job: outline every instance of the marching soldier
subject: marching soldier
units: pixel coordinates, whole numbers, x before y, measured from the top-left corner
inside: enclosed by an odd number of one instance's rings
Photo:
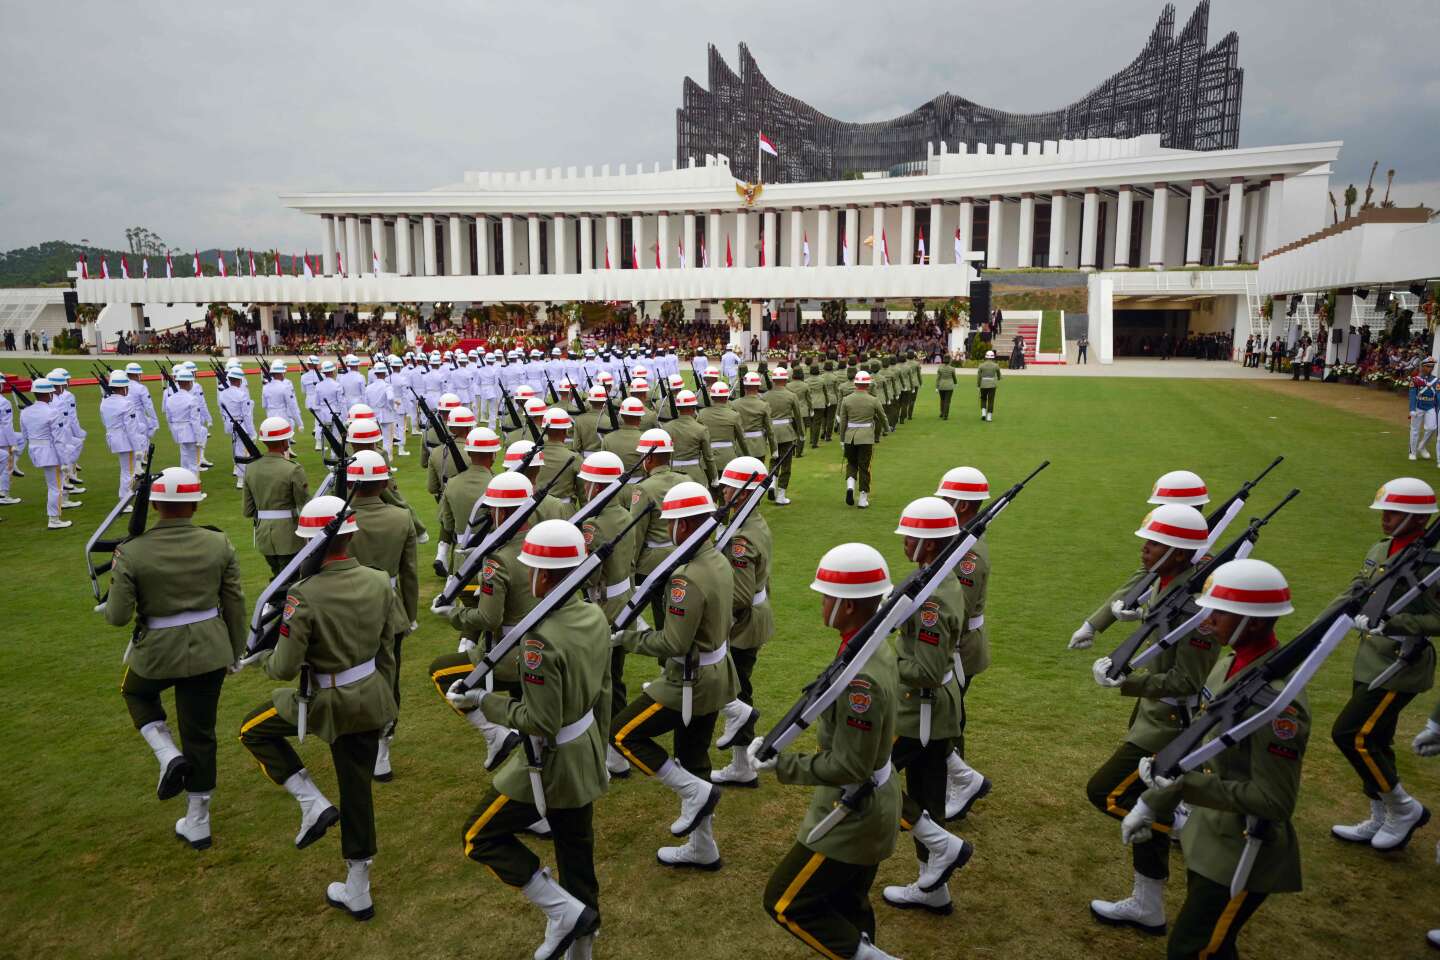
[[[528,441],[535,436],[545,437],[545,417],[549,408],[543,399],[533,395],[524,400],[522,407],[523,415],[531,421],[535,428],[533,432],[525,423],[521,423],[505,434],[505,441],[507,446],[520,441]]]
[[[635,541],[628,539],[617,544],[596,573],[591,585],[591,598],[604,613],[607,623],[612,622],[628,602],[633,590],[632,579],[635,557]],[[625,650],[619,646],[612,648],[610,656],[610,711],[603,718],[607,743],[606,768],[612,778],[626,778],[630,772],[629,762],[608,743],[613,721],[627,706],[627,690],[624,680]],[[617,494],[599,511],[586,519],[580,527],[587,547],[613,542],[632,517],[621,495]],[[618,456],[607,451],[600,451],[587,456],[578,473],[582,499],[587,503],[600,493],[608,484],[619,479],[624,473],[623,463]]]
[[[421,466],[428,471],[431,451],[444,445],[443,439],[433,426],[422,416],[426,421],[422,432],[421,455]],[[442,424],[446,422],[450,412],[461,407],[460,399],[455,394],[445,393],[438,399],[437,406],[431,407],[437,418]]]
[[[20,435],[17,449],[28,449],[32,465],[43,472],[47,489],[46,507],[48,519],[47,528],[51,530],[68,528],[74,522],[62,519],[62,509],[81,506],[79,502],[70,501],[63,491],[63,469],[58,449],[63,441],[58,435],[60,414],[53,402],[53,386],[47,378],[38,378],[31,383],[35,402],[20,411]]]
[[[304,404],[313,419],[313,432],[314,448],[317,452],[323,449],[322,436],[320,425],[322,416],[318,408],[317,387],[321,380],[319,357],[312,355],[301,361],[302,370],[300,381]]]
[[[1218,654],[1213,638],[1197,630],[1158,656],[1148,670],[1138,670],[1117,681],[1106,676],[1112,664],[1109,657],[1100,657],[1091,668],[1096,684],[1104,688],[1117,688],[1121,696],[1137,698],[1125,740],[1091,778],[1086,788],[1089,800],[1100,812],[1121,820],[1134,808],[1144,786],[1135,773],[1138,762],[1156,753],[1187,727],[1190,715],[1199,707],[1201,690]],[[1134,882],[1131,897],[1115,902],[1091,900],[1090,911],[1101,923],[1133,927],[1156,936],[1166,932],[1164,888],[1169,876],[1170,837],[1174,808],[1157,818],[1148,840],[1133,845]],[[1153,595],[1156,602],[1184,586],[1197,549],[1204,547],[1210,534],[1203,515],[1193,507],[1167,503],[1150,512],[1135,535],[1144,541],[1141,553],[1142,566],[1156,571],[1160,579]],[[1144,610],[1119,610],[1116,615],[1125,620],[1142,620]]]
[[[1001,377],[1000,367],[995,361],[995,351],[987,350],[983,361],[977,368],[977,384],[979,395],[982,421],[993,421],[995,396]]]
[[[569,505],[558,500],[551,493],[545,493],[541,498],[532,523],[547,519],[568,519],[574,512]],[[524,440],[513,443],[507,448],[502,462],[505,471],[519,471],[524,460],[534,447],[532,441]],[[522,473],[531,483],[538,493],[540,488],[539,475],[547,466],[542,447]],[[569,459],[574,456],[566,450],[563,457]]]
[[[501,448],[499,438],[488,426],[477,426],[466,434],[463,449],[469,461],[469,468],[446,483],[440,503],[439,519],[440,535],[435,566],[436,576],[445,576],[448,570],[457,569],[464,560],[462,539],[466,532],[478,501],[482,499],[490,481],[494,475],[494,458]]]
[[[365,403],[375,411],[376,419],[382,433],[381,449],[388,461],[392,454],[392,446],[397,421],[402,421],[403,417],[399,401],[395,394],[395,386],[390,382],[388,364],[383,356],[374,365],[372,373],[375,379],[366,387],[364,395]],[[400,434],[403,438],[403,424]]]
[[[773,456],[776,448],[774,429],[771,418],[771,407],[760,392],[763,382],[761,375],[754,371],[743,374],[742,381],[744,395],[730,404],[740,417],[746,455],[754,456],[761,459]]]
[[[1400,713],[1418,695],[1433,687],[1437,654],[1427,638],[1409,659],[1401,656],[1400,639],[1417,636],[1428,638],[1440,633],[1440,587],[1433,587],[1414,600],[1403,612],[1375,624],[1362,613],[1355,621],[1361,637],[1354,663],[1352,695],[1335,720],[1331,733],[1333,741],[1360,777],[1362,787],[1370,802],[1370,817],[1357,824],[1332,826],[1333,836],[1352,843],[1367,843],[1377,851],[1397,850],[1407,845],[1415,831],[1430,821],[1430,811],[1406,792],[1395,764],[1394,737]],[[1384,572],[1389,558],[1398,554],[1422,534],[1428,518],[1437,512],[1436,496],[1429,483],[1404,476],[1386,483],[1378,492],[1370,508],[1381,512],[1382,539],[1369,550],[1361,570],[1346,593],[1358,592]],[[1373,691],[1370,684],[1399,659],[1403,666]]]
[[[973,845],[941,828],[945,812],[947,776],[946,765],[954,741],[962,732],[963,697],[956,672],[963,672],[959,643],[964,631],[964,597],[960,584],[947,577],[913,616],[902,625],[894,641],[899,692],[895,739],[890,750],[893,768],[906,774],[901,826],[911,832],[919,865],[919,877],[911,884],[884,887],[883,896],[888,904],[904,909],[916,907],[945,916],[953,910],[947,879],[973,856]],[[938,497],[927,497],[911,502],[902,512],[895,533],[904,537],[905,555],[921,569],[934,561],[947,542],[960,535],[960,523],[950,505]]]
[[[665,429],[671,438],[674,449],[671,461],[672,468],[684,478],[712,488],[716,482],[716,466],[709,431],[697,417],[698,399],[695,393],[687,389],[681,389],[673,395],[678,416],[667,424]]]
[[[336,375],[337,369],[334,361],[327,360],[320,364],[321,375],[312,390],[310,396],[312,413],[315,419],[316,449],[322,450],[322,439],[321,423],[331,423],[341,409],[346,407]]]
[[[122,370],[113,370],[108,378],[109,394],[100,402],[100,412],[109,451],[117,455],[119,463],[119,478],[118,499],[123,500],[130,494],[135,476],[137,452],[143,458],[148,439],[144,427],[144,423],[128,396],[128,390],[131,382]],[[0,432],[9,428],[8,409],[3,412],[4,423],[0,423]],[[8,463],[4,472],[8,473]],[[8,488],[8,478],[4,483]]]
[[[219,393],[217,404],[222,409],[222,429],[231,440],[231,449],[236,489],[243,489],[246,466],[242,459],[246,454],[246,448],[237,431],[244,431],[246,435],[252,435],[254,431],[253,416],[254,402],[249,393],[243,369],[236,365],[228,370],[226,376],[229,387]]]
[[[1194,808],[1180,835],[1187,869],[1187,896],[1168,939],[1168,958],[1236,958],[1240,931],[1270,894],[1299,892],[1302,878],[1298,837],[1292,822],[1312,720],[1304,690],[1268,724],[1216,755],[1204,768],[1171,780],[1154,775],[1147,756],[1135,772],[1148,786],[1121,825],[1125,843],[1145,843],[1155,827],[1182,799]],[[1273,629],[1278,618],[1292,612],[1289,587],[1283,575],[1271,564],[1246,558],[1221,565],[1195,602],[1210,613],[1197,632],[1231,649],[1215,663],[1202,687],[1207,698],[1220,697],[1232,682],[1265,662],[1279,646]],[[1276,680],[1271,689],[1278,692],[1284,680]]]
[[[172,437],[179,448],[181,468],[197,474],[200,469],[200,447],[204,439],[205,429],[201,415],[203,400],[198,397],[194,387],[194,374],[187,368],[177,364],[172,375],[178,389],[165,397],[163,407]]]
[[[601,447],[600,427],[602,419],[606,414],[606,393],[603,386],[595,383],[587,393],[588,409],[574,417],[574,448],[584,456],[599,451]]]
[[[849,392],[846,388],[853,388],[844,371],[838,368],[835,355],[831,353],[826,359],[824,376],[826,405],[823,418],[821,440],[828,443],[832,439],[838,405],[844,394]]]
[[[548,409],[543,419],[545,443],[542,448],[542,456],[544,463],[536,479],[537,486],[545,486],[553,478],[560,477],[548,495],[567,507],[574,502],[579,459],[572,450],[567,441],[573,422],[568,412],[557,406]]]
[[[259,439],[267,451],[245,473],[241,514],[254,522],[254,545],[265,558],[272,576],[277,575],[303,546],[295,531],[295,520],[309,497],[305,470],[288,454],[295,429],[289,419],[276,416],[262,421]]]
[[[770,467],[776,476],[772,499],[778,505],[786,505],[791,502],[786,495],[791,469],[791,461],[787,460],[775,471],[775,466],[802,434],[803,428],[803,417],[795,394],[788,389],[789,372],[783,367],[776,367],[771,376],[773,387],[763,395],[769,408],[770,424],[773,429],[774,445]]]
[[[746,787],[758,787],[758,774],[749,761],[748,747],[755,734],[759,711],[754,706],[752,675],[760,650],[774,635],[774,618],[768,595],[773,547],[772,531],[757,508],[725,547],[725,556],[733,571],[732,612],[729,649],[736,670],[738,687],[736,697],[721,708],[722,732],[716,743],[717,750],[731,749],[732,761],[727,767],[711,772],[711,782]],[[753,457],[737,457],[725,465],[719,485],[730,488],[732,498],[742,500],[769,475],[763,462]]]
[[[891,743],[896,734],[898,687],[894,650],[882,643],[847,688],[819,717],[817,753],[782,752],[759,767],[773,768],[780,783],[815,786],[811,801],[793,846],[771,875],[764,894],[764,908],[775,922],[820,955],[858,960],[897,960],[874,945],[875,915],[868,896],[880,864],[894,852],[901,815],[901,791],[890,762]],[[840,651],[873,614],[892,586],[885,560],[872,546],[849,542],[831,549],[821,558],[811,588],[823,596],[821,615],[825,625],[840,634]],[[838,805],[844,791],[868,780],[874,785],[870,798],[820,837],[811,841],[810,834]],[[751,743],[752,757],[760,744]]]
[[[1196,474],[1186,469],[1166,472],[1157,481],[1147,502],[1159,506],[1167,503],[1199,507],[1209,503],[1208,490],[1203,480]],[[1068,644],[1068,649],[1089,649],[1096,635],[1108,629],[1117,620],[1113,607],[1148,573],[1143,566],[1133,572],[1115,593],[1105,600],[1097,610],[1089,616],[1073,634]]]
[[[646,776],[653,776],[678,795],[682,809],[669,829],[674,836],[687,838],[683,845],[659,848],[658,861],[667,866],[717,871],[722,864],[713,833],[713,811],[720,800],[721,788],[708,780],[711,770],[708,748],[720,709],[733,698],[738,683],[727,648],[732,605],[733,575],[729,563],[706,543],[688,561],[673,570],[660,598],[666,613],[661,628],[631,627],[615,637],[628,653],[663,659],[663,675],[649,683],[613,722],[611,744]],[[667,490],[659,509],[672,547],[685,541],[716,508],[707,488],[687,480]],[[673,759],[655,740],[667,732],[673,732]]]
[[[287,419],[296,431],[304,431],[303,421],[293,387],[287,378],[287,366],[284,360],[275,360],[270,364],[266,378],[261,390],[261,403],[267,418],[277,417]]]
[[[124,369],[130,382],[129,398],[135,406],[144,426],[146,437],[146,447],[158,430],[159,423],[150,391],[144,385],[142,380],[143,368],[138,362],[129,362]],[[143,464],[136,464],[137,474],[143,469]]]
[[[300,677],[300,689],[282,688],[248,714],[240,726],[240,739],[270,781],[282,785],[299,804],[303,818],[294,843],[298,850],[315,843],[338,821],[347,873],[345,881],[327,885],[326,903],[362,921],[375,915],[369,880],[377,845],[371,784],[381,733],[395,717],[393,643],[410,628],[399,599],[384,572],[361,564],[348,550],[359,525],[351,513],[327,545],[320,571],[289,586],[277,646],[254,657],[269,678],[284,681]],[[302,716],[310,732],[329,744],[340,795],[339,810],[323,795],[287,738],[298,735]],[[342,499],[332,496],[317,497],[302,509],[296,533],[305,538],[317,537],[346,508]]]
[[[418,572],[416,538],[409,511],[402,507],[385,503],[381,497],[392,481],[388,464],[378,451],[366,450],[355,453],[347,469],[349,481],[356,486],[352,503],[358,530],[351,541],[350,552],[360,563],[386,573],[392,590],[400,597],[410,631],[418,628]],[[388,782],[392,777],[390,750],[400,705],[400,679],[403,633],[394,635],[393,659],[395,667],[393,689],[396,716],[379,740],[374,775],[377,780]]]
[[[644,408],[644,412],[640,418],[639,427],[641,432],[658,427],[659,423],[658,415],[655,404],[650,397],[649,382],[641,376],[639,371],[644,368],[637,368],[636,377],[631,380],[630,387],[631,397],[640,401]]]
[[[461,471],[447,445],[442,440],[440,445],[430,452],[427,468],[427,490],[438,504],[440,502],[444,486],[449,479]],[[477,426],[477,417],[468,407],[456,406],[446,414],[446,427],[457,445],[462,445],[470,430]]]
[[[607,790],[602,731],[595,719],[605,710],[610,627],[601,611],[575,593],[533,627],[523,640],[523,696],[506,696],[479,688],[467,692],[453,691],[447,696],[457,709],[477,709],[494,722],[535,740],[541,759],[539,786],[545,797],[536,797],[525,756],[516,753],[494,776],[493,783],[466,822],[463,838],[465,856],[489,867],[504,883],[517,888],[547,916],[544,940],[535,953],[536,958],[559,958],[575,942],[568,956],[590,956],[591,941],[600,924],[599,887],[594,865],[593,803]],[[585,556],[586,545],[579,529],[563,520],[546,520],[527,531],[518,559],[530,571],[528,588],[536,602],[548,595]],[[540,818],[542,802],[554,842],[558,883],[517,836]]]
[[[918,394],[923,384],[923,373],[921,364],[913,350],[908,352],[906,366],[909,373],[909,388],[907,396],[907,419],[914,420],[914,409]]]
[[[637,449],[642,455],[642,470],[646,476],[631,490],[629,506],[632,515],[653,504],[655,508],[648,521],[634,527],[636,576],[641,579],[649,575],[669,554],[674,546],[668,519],[661,516],[662,504],[670,490],[685,481],[685,476],[670,469],[674,447],[670,435],[662,428],[653,428],[644,432],[637,442]],[[666,607],[658,592],[651,600],[652,617],[657,626],[663,623]]]
[[[0,391],[0,505],[12,505],[20,503],[22,499],[10,496],[12,476],[24,476],[19,467],[19,458],[24,449],[24,441],[21,433],[15,429],[12,405],[4,393]],[[0,382],[4,382],[6,376],[0,371]]]
[[[942,363],[936,369],[936,388],[939,400],[940,420],[948,420],[950,405],[957,380],[954,362],[948,358]]]
[[[812,387],[805,379],[805,368],[803,363],[797,363],[791,372],[792,378],[788,388],[796,396],[797,416],[794,426],[797,447],[793,459],[798,459],[804,456],[806,435],[809,428],[809,423],[815,416],[814,403],[812,399]]]
[[[194,471],[167,467],[151,484],[150,498],[159,520],[142,534],[115,548],[109,595],[102,609],[110,626],[125,626],[135,619],[134,633],[126,652],[121,692],[136,728],[153,751],[160,770],[156,796],[163,801],[185,790],[188,794],[186,815],[175,823],[175,835],[197,850],[211,846],[210,801],[216,782],[216,712],[224,677],[243,654],[248,622],[240,570],[234,548],[223,533],[191,522],[204,493]],[[160,695],[173,686],[181,747],[175,746]]]
[[[985,612],[990,563],[987,543],[982,535],[956,568],[956,574],[963,596],[963,634],[957,647],[963,676],[958,678],[960,694],[960,731],[946,762],[948,775],[945,814],[946,821],[966,816],[972,805],[991,791],[991,782],[965,761],[965,733],[969,721],[964,699],[976,677],[989,666],[990,658]],[[988,479],[974,467],[957,467],[945,473],[935,495],[946,501],[955,512],[962,526],[973,520],[989,495]]]
[[[711,403],[699,411],[698,420],[708,430],[712,456],[724,461],[739,456],[748,456],[749,442],[745,438],[740,415],[730,400],[731,388],[725,380],[719,380],[708,388]]]
[[[380,455],[389,468],[390,480],[379,494],[381,501],[388,505],[401,508],[408,512],[418,545],[429,542],[428,531],[415,510],[401,495],[394,479],[395,468],[380,450],[380,444],[383,438],[383,431],[373,410],[364,404],[356,404],[348,413],[351,418],[346,430],[345,438],[353,453],[357,454],[363,451],[369,451]],[[454,462],[447,452],[447,458]]]
[[[871,394],[872,376],[868,371],[860,370],[854,376],[854,392],[843,399],[837,412],[837,424],[840,430],[846,463],[846,505],[855,505],[857,501],[860,508],[868,508],[873,449],[887,430],[888,424],[881,400]]]

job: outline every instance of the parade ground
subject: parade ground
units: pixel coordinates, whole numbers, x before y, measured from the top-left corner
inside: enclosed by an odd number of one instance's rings
[[[991,423],[978,419],[972,370],[962,370],[949,421],[940,421],[932,377],[927,376],[915,417],[877,447],[870,509],[846,507],[840,442],[823,444],[795,462],[787,506],[762,506],[775,535],[770,592],[777,627],[754,672],[763,733],[834,654],[835,634],[821,626],[820,596],[807,588],[820,555],[841,541],[865,541],[885,553],[896,581],[910,570],[894,528],[905,503],[933,492],[944,470],[965,463],[982,469],[998,492],[1048,458],[1052,464],[991,527],[988,620],[993,661],[968,692],[967,758],[995,787],[954,830],[975,845],[974,859],[950,881],[956,912],[945,918],[885,906],[880,885],[910,882],[916,869],[908,838],[881,867],[873,893],[880,946],[904,958],[1161,958],[1164,940],[1096,924],[1087,902],[1126,896],[1132,871],[1117,822],[1098,814],[1085,797],[1086,780],[1124,738],[1131,701],[1092,682],[1090,665],[1126,635],[1124,623],[1101,635],[1091,651],[1066,650],[1071,631],[1139,565],[1139,526],[1154,479],[1177,467],[1198,471],[1218,502],[1280,454],[1286,459],[1256,490],[1234,531],[1296,487],[1303,493],[1264,530],[1254,555],[1277,565],[1289,580],[1297,610],[1278,629],[1285,642],[1349,583],[1381,531],[1370,501],[1383,481],[1411,474],[1436,483],[1434,462],[1406,460],[1404,398],[1337,404],[1335,397],[1358,388],[1174,376],[1006,376]],[[82,462],[87,490],[68,530],[46,530],[43,475],[26,461],[12,492],[24,502],[0,509],[6,591],[0,594],[0,696],[7,705],[0,909],[7,929],[2,956],[180,958],[452,957],[469,959],[527,957],[537,941],[536,914],[518,893],[461,854],[461,827],[489,784],[481,738],[442,701],[424,668],[438,654],[455,651],[456,632],[426,609],[441,583],[431,571],[437,525],[414,437],[399,464],[398,486],[431,530],[432,542],[420,547],[420,629],[405,640],[394,782],[374,784],[379,849],[374,869],[375,920],[359,925],[323,902],[341,861],[337,831],[297,852],[295,801],[264,777],[235,738],[243,716],[280,686],[253,669],[227,679],[220,701],[219,782],[212,805],[214,847],[196,853],[172,838],[184,800],[155,801],[155,764],[118,694],[128,630],[109,627],[95,612],[83,562],[84,543],[115,501],[116,465],[98,425],[99,388],[77,387],[81,421],[91,431]],[[727,789],[714,818],[723,870],[673,873],[655,862],[676,807],[672,793],[636,773],[612,784],[593,814],[603,922],[596,948],[607,958],[795,958],[804,952],[761,908],[766,879],[793,841],[811,793],[762,773],[759,790]],[[1437,925],[1434,822],[1401,851],[1385,855],[1331,839],[1330,824],[1362,820],[1368,804],[1328,731],[1351,689],[1352,633],[1308,687],[1311,729],[1295,823],[1303,849],[1304,892],[1273,897],[1244,930],[1240,949],[1251,960],[1423,956],[1425,931]],[[216,422],[197,522],[225,530],[240,555],[248,607],[269,580],[231,475],[230,450]],[[1417,799],[1440,808],[1440,762],[1417,759],[1409,745],[1435,702],[1432,689],[1403,713],[1395,741],[1402,780]],[[333,796],[334,770],[323,741],[311,737],[299,748],[321,788]],[[1185,894],[1184,860],[1175,849],[1166,904],[1172,923]],[[314,491],[325,472],[307,432],[297,451]],[[633,691],[657,672],[653,660],[631,656],[626,677]],[[155,469],[177,464],[177,449],[161,427]],[[546,841],[525,840],[553,865]],[[815,749],[811,733],[795,749]]]

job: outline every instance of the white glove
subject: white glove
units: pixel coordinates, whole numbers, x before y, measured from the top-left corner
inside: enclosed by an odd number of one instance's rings
[[[1428,720],[1425,727],[1412,741],[1412,746],[1416,754],[1422,757],[1432,757],[1440,755],[1440,725],[1432,720]]]
[[[413,633],[418,630],[418,621],[411,621],[409,628],[409,632]]]
[[[1111,679],[1107,674],[1112,665],[1111,657],[1105,656],[1096,660],[1092,666],[1092,676],[1096,684],[1103,688],[1112,688],[1120,686],[1121,681],[1117,679]]]
[[[612,648],[622,647],[623,645],[622,641],[625,631],[619,630],[614,630],[610,636],[610,644]]]
[[[93,607],[93,612],[98,613],[96,614],[104,615],[106,611],[106,602],[102,602]]]
[[[1372,624],[1368,615],[1363,613],[1356,616],[1354,620],[1354,626],[1357,631],[1367,634],[1383,633],[1384,623],[1382,619]]]
[[[226,667],[227,674],[232,675],[238,674],[244,670],[247,665],[243,659],[231,664]]]
[[[1121,828],[1121,834],[1122,842],[1127,845],[1148,841],[1152,836],[1151,826],[1155,819],[1155,814],[1148,806],[1143,799],[1137,799],[1135,805],[1122,821]]]
[[[1073,650],[1088,649],[1092,644],[1095,634],[1094,627],[1087,621],[1083,621],[1080,627],[1072,635],[1067,648]]]
[[[1143,615],[1143,611],[1137,608],[1127,608],[1123,606],[1123,601],[1117,599],[1111,603],[1111,611],[1117,620],[1122,621],[1132,621],[1141,619]]]
[[[438,595],[432,602],[430,609],[432,613],[442,617],[448,618],[454,607],[453,603],[442,605],[440,602],[443,595]]]
[[[447,701],[458,710],[465,710],[479,707],[480,703],[486,692],[482,686],[466,691],[463,686],[463,679],[457,679],[450,687],[446,694]]]
[[[778,752],[768,760],[761,761],[757,758],[763,742],[763,738],[757,737],[747,746],[747,756],[752,767],[758,771],[773,770],[778,762]]]
[[[1154,757],[1144,757],[1138,763],[1138,775],[1147,786],[1165,790],[1177,783],[1179,778],[1168,778],[1156,774],[1153,769]]]

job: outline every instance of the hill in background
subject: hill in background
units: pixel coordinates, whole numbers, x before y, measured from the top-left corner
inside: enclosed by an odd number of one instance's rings
[[[119,277],[121,256],[127,257],[132,277],[143,276],[143,261],[148,260],[152,277],[163,277],[165,273],[165,254],[142,254],[63,241],[50,241],[38,245],[0,252],[0,287],[28,287],[68,284],[67,272],[73,270],[82,253],[87,257],[91,277],[99,277],[101,259],[108,259],[112,277]],[[183,277],[191,276],[194,250],[171,253],[174,275]],[[217,247],[199,250],[204,275],[217,275]],[[274,252],[255,250],[256,272],[273,272]],[[302,255],[280,252],[282,269],[287,274],[292,273],[292,262],[299,263]],[[235,250],[224,250],[228,269],[234,269]],[[241,263],[245,273],[249,272],[248,251],[241,250]]]

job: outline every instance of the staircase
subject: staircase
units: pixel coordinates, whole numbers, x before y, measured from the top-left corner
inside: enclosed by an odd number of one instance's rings
[[[996,358],[1003,366],[1008,363],[1016,336],[1023,337],[1025,344],[1024,353],[1026,365],[1035,364],[1036,348],[1038,343],[1039,325],[1037,321],[1016,321],[1007,319],[1003,324],[1000,336],[996,339],[994,347]]]

